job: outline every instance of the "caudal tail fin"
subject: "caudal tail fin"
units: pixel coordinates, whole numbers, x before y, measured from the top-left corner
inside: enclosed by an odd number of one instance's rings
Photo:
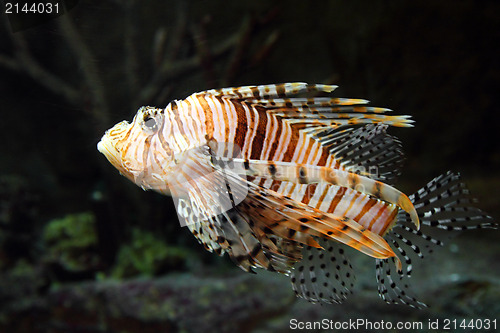
[[[388,303],[401,303],[419,308],[427,306],[418,301],[408,293],[409,283],[408,279],[412,274],[413,263],[433,252],[436,245],[441,246],[445,243],[441,240],[452,237],[456,232],[469,229],[490,228],[496,229],[498,226],[491,217],[479,209],[472,206],[476,201],[470,194],[464,183],[460,182],[460,174],[449,172],[435,178],[413,195],[409,196],[418,214],[421,224],[421,229],[416,231],[408,214],[402,210],[398,216],[398,221],[394,227],[385,237],[403,263],[403,271],[398,271],[392,263],[394,258],[381,260],[377,258],[376,267],[376,274],[380,296]]]

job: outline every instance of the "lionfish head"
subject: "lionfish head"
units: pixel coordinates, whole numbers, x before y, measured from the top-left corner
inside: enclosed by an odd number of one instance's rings
[[[157,133],[163,124],[164,118],[162,109],[155,108],[146,106],[139,109],[132,122],[123,121],[118,123],[108,130],[107,130],[96,147],[120,173],[143,188],[152,188],[154,183],[158,183],[158,174],[165,171],[162,166],[158,165],[156,161],[152,156],[151,147],[160,144]],[[161,158],[162,164],[167,165],[169,160],[173,159],[168,148],[163,144]]]

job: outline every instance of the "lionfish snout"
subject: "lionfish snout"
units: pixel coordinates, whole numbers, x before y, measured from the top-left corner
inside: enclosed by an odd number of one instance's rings
[[[134,168],[132,162],[126,159],[127,151],[127,137],[131,129],[132,125],[126,121],[122,121],[106,131],[97,145],[97,148],[120,173],[130,179],[135,180],[131,172]]]
[[[108,130],[104,134],[97,146],[98,149],[120,173],[138,185],[144,188],[151,188],[150,184],[152,175],[156,175],[161,167],[155,162],[151,160],[149,152],[152,146],[157,144],[155,136],[163,124],[164,118],[162,109],[144,106],[140,108],[131,123],[124,121],[118,123]]]

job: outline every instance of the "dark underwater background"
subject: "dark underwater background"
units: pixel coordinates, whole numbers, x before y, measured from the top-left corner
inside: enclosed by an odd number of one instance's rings
[[[141,105],[166,106],[169,102],[208,88],[299,81],[340,85],[334,96],[370,99],[372,105],[392,108],[395,113],[413,115],[415,128],[391,128],[389,132],[401,139],[407,159],[398,187],[410,194],[447,169],[459,172],[479,202],[477,206],[500,220],[500,111],[498,103],[500,75],[500,2],[496,1],[188,1],[105,1],[67,1],[68,12],[41,24],[41,16],[0,15],[0,332],[287,332],[292,319],[307,321],[363,319],[375,322],[420,322],[439,321],[441,331],[445,319],[487,319],[500,321],[500,232],[489,230],[470,231],[448,241],[445,246],[414,269],[413,294],[432,307],[422,310],[385,304],[377,295],[373,259],[360,255],[351,255],[358,280],[354,294],[343,305],[318,305],[294,297],[287,277],[262,271],[255,275],[242,272],[226,257],[206,252],[186,228],[180,228],[171,198],[144,191],[122,177],[95,148],[104,131],[123,119],[130,120]]]

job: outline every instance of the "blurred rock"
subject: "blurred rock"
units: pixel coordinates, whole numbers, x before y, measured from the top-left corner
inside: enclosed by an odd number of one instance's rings
[[[153,233],[136,228],[132,228],[130,241],[120,247],[116,261],[112,270],[112,276],[115,278],[128,278],[140,275],[152,277],[176,271],[186,271],[190,266],[195,265],[198,260],[195,254],[187,248],[177,246],[169,245],[162,239],[156,237]]]
[[[69,332],[73,331],[96,332],[207,332],[216,330],[220,332],[251,332],[259,323],[286,310],[295,299],[288,287],[284,288],[282,279],[278,276],[266,274],[258,276],[246,274],[236,274],[232,276],[200,278],[187,274],[178,274],[155,280],[132,280],[125,282],[112,281],[92,282],[61,286],[53,289],[43,298],[4,313],[1,328],[14,329],[18,332]],[[25,313],[35,314],[23,317]]]
[[[101,261],[97,253],[97,239],[95,229],[95,218],[90,212],[79,213],[69,214],[61,218],[52,220],[48,222],[43,231],[43,240],[45,247],[43,258],[43,262],[52,279],[56,281],[79,281],[83,279],[91,279],[101,266]]]

